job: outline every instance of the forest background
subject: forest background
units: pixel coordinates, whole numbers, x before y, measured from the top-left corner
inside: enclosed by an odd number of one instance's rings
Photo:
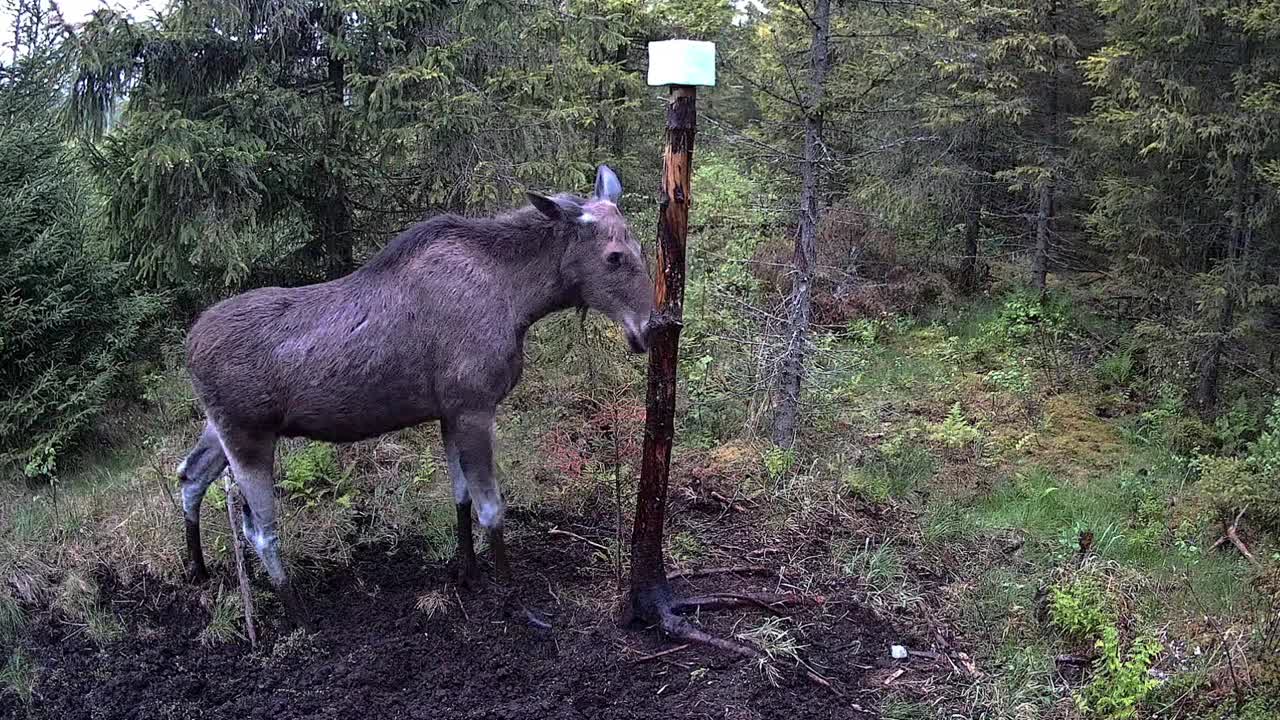
[[[981,669],[944,702],[890,687],[871,700],[889,717],[971,712],[993,717],[1278,717],[1280,691],[1280,113],[1280,1],[1265,0],[819,0],[731,4],[720,0],[185,0],[126,13],[101,8],[72,23],[51,0],[10,0],[0,63],[0,526],[0,694],[24,706],[41,697],[42,660],[28,633],[34,617],[68,618],[106,649],[130,626],[102,603],[99,575],[177,579],[179,531],[165,495],[177,459],[198,431],[198,413],[181,367],[182,334],[204,306],[252,287],[314,283],[350,272],[408,224],[435,213],[490,214],[522,203],[525,190],[586,192],[599,162],[618,170],[634,230],[652,253],[664,92],[644,84],[647,42],[681,36],[717,42],[719,86],[701,92],[679,411],[675,496],[753,514],[823,543],[814,582],[836,582],[887,618],[935,617]],[[595,523],[604,571],[620,565],[635,474],[644,373],[601,319],[563,316],[540,328],[530,344],[530,374],[503,422],[504,482],[515,506],[561,508]],[[282,492],[297,565],[332,569],[363,545],[405,533],[442,540],[438,448],[426,430],[354,447],[293,443],[281,451]],[[668,536],[676,563],[720,558],[714,526],[675,522]],[[366,523],[399,487],[434,478],[416,497]],[[218,593],[209,627],[235,641]],[[819,506],[841,517],[819,537],[809,520]],[[773,629],[796,643],[806,636],[803,625]]]

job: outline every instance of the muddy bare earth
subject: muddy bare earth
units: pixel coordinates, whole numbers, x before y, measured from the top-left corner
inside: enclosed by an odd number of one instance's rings
[[[46,610],[30,623],[21,642],[40,668],[36,696],[28,707],[11,694],[0,694],[0,718],[170,718],[496,718],[507,719],[846,718],[875,717],[882,680],[896,671],[887,646],[911,637],[910,629],[894,628],[851,601],[838,583],[807,589],[827,598],[822,606],[795,611],[789,623],[805,646],[801,654],[818,679],[785,657],[776,664],[782,672],[772,685],[755,662],[705,648],[688,648],[653,658],[645,657],[677,647],[650,631],[618,628],[612,611],[613,579],[585,571],[594,548],[569,536],[546,533],[553,523],[527,514],[512,521],[525,529],[516,536],[517,590],[505,591],[491,584],[471,591],[456,589],[447,564],[428,560],[423,548],[406,545],[363,548],[350,566],[310,580],[308,589],[319,628],[314,636],[291,634],[278,608],[262,594],[260,646],[255,653],[246,642],[201,642],[211,612],[200,603],[201,591],[182,585],[160,585],[153,579],[126,584],[102,578],[104,593],[125,627],[120,639],[98,647],[81,628]],[[718,577],[677,583],[690,594],[727,589],[772,590],[777,579]],[[700,622],[724,635],[763,622],[769,615],[758,611],[707,615]],[[234,590],[229,574],[214,580]]]

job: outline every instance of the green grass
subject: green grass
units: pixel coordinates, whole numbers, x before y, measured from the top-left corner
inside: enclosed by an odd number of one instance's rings
[[[875,543],[868,541],[838,544],[833,550],[833,559],[839,572],[858,579],[862,582],[864,594],[868,602],[887,609],[902,609],[918,604],[921,599],[921,590],[907,571],[907,559],[905,551],[891,542]]]
[[[997,644],[1000,638],[1022,634],[1033,621],[1036,593],[1039,583],[1038,579],[1023,569],[1016,569],[1005,564],[997,564],[978,572],[969,591],[964,594],[964,602],[957,608],[960,622],[964,630],[985,642]]]
[[[0,588],[0,646],[11,646],[25,621],[24,612],[14,597],[8,593],[7,589]]]
[[[684,563],[704,557],[707,553],[706,545],[697,535],[689,531],[682,531],[672,534],[667,541],[667,555],[677,563]]]
[[[1045,562],[1056,561],[1077,552],[1080,532],[1088,530],[1094,533],[1092,555],[1156,575],[1185,573],[1208,582],[1212,585],[1239,580],[1248,567],[1231,554],[1205,552],[1203,548],[1181,552],[1151,524],[1162,519],[1141,517],[1141,507],[1129,485],[1131,477],[1123,473],[1092,478],[1086,481],[1066,480],[1041,469],[1032,469],[1015,475],[1004,482],[988,497],[977,502],[970,510],[969,516],[977,528],[989,530],[1018,531],[1028,537],[1028,550]]]
[[[880,717],[886,720],[923,720],[934,717],[934,709],[927,703],[900,697],[894,697],[886,701],[880,710]]]
[[[90,578],[77,572],[71,572],[66,575],[57,589],[54,605],[71,623],[82,627],[90,639],[99,646],[104,645],[120,638],[123,634],[124,628],[114,614],[100,604],[100,591],[96,582]]]
[[[0,685],[7,687],[18,696],[24,705],[30,705],[38,677],[38,669],[34,662],[20,649],[14,649],[0,668]]]
[[[960,543],[972,542],[976,534],[968,509],[948,496],[944,495],[930,501],[924,506],[921,518],[921,539],[926,547],[936,549]]]
[[[957,368],[938,353],[922,353],[921,349],[934,349],[942,342],[935,330],[927,328],[913,331],[904,337],[894,339],[891,344],[879,345],[864,352],[865,359],[858,370],[849,374],[840,389],[842,400],[908,397],[926,393],[933,394],[947,387],[957,376]]]
[[[974,704],[987,710],[987,716],[1028,720],[1051,716],[1060,691],[1055,679],[1057,672],[1054,662],[1054,648],[1035,640],[1023,641],[1009,640],[1000,644],[993,655],[990,682],[975,685],[972,691]]]
[[[421,530],[428,548],[427,554],[430,559],[440,562],[446,561],[454,556],[457,546],[456,510],[452,503],[438,502],[430,505],[422,520]]]
[[[242,638],[241,629],[241,619],[243,615],[243,604],[238,592],[224,588],[219,588],[211,611],[209,623],[200,634],[200,642],[207,646],[225,644]]]
[[[1117,487],[1103,478],[1082,483],[1063,480],[1042,469],[1034,468],[1015,475],[1000,484],[991,495],[977,502],[972,508],[971,517],[978,528],[1002,531],[1018,531],[1028,537],[1031,549],[1056,556],[1072,553],[1078,531],[1092,530],[1097,537],[1095,547],[1105,558],[1134,551],[1121,529],[1128,525],[1129,516],[1122,503],[1116,503]]]
[[[903,500],[918,488],[924,487],[932,479],[938,468],[938,461],[928,447],[902,438],[897,439],[883,444],[870,453],[870,457],[860,465],[847,471],[844,480],[847,487],[855,495],[871,501],[882,502],[890,499]]]

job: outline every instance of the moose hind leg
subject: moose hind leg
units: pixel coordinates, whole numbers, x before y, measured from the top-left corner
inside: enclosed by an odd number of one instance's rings
[[[203,556],[200,529],[200,506],[208,488],[227,468],[227,459],[216,431],[211,423],[207,423],[200,439],[179,467],[177,473],[182,496],[185,536],[188,556],[186,569],[188,578],[193,583],[205,582],[209,577]]]
[[[488,534],[489,543],[492,550],[495,572],[500,580],[510,579],[510,566],[503,536],[503,526],[505,507],[494,469],[493,456],[495,440],[495,411],[464,413],[451,424],[449,441],[457,448],[461,473],[464,477],[470,501],[475,506],[477,518]]]
[[[228,448],[234,479],[244,501],[244,515],[243,526],[245,537],[252,545],[271,581],[277,595],[292,621],[310,632],[312,626],[304,605],[290,581],[281,554],[275,505],[273,476],[274,438],[264,441]]]

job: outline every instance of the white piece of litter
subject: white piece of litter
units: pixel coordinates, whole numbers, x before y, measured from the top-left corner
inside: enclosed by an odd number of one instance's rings
[[[898,645],[891,645],[891,656],[895,659],[901,660],[908,658],[908,651],[904,646]]]

